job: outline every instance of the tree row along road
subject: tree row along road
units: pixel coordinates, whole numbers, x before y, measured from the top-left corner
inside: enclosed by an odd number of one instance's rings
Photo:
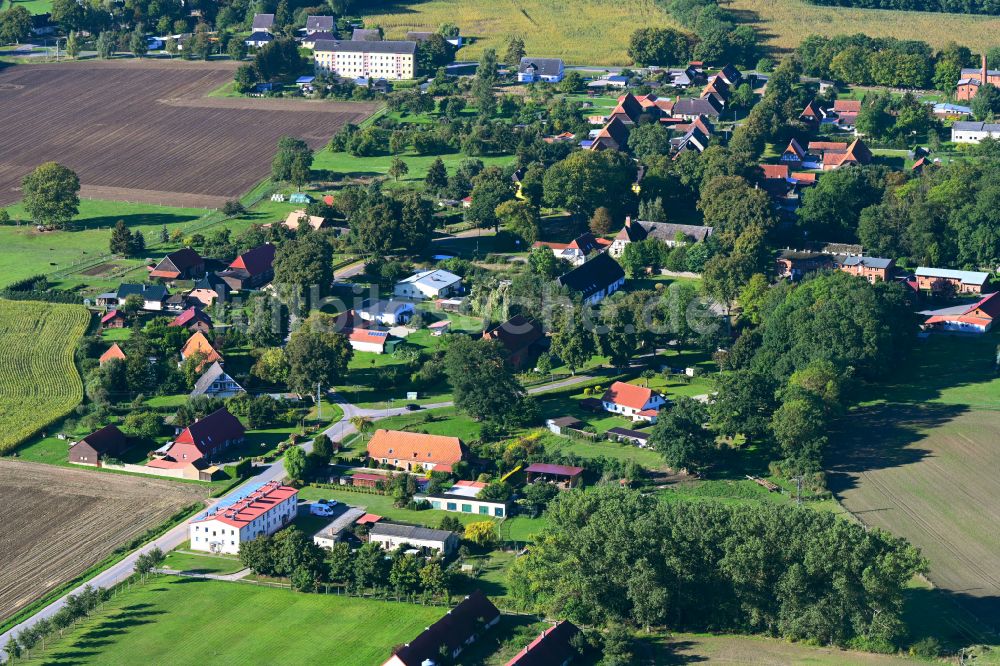
[[[80,593],[86,585],[104,588],[111,587],[127,579],[133,573],[137,557],[157,547],[165,553],[180,546],[188,537],[188,522],[185,520],[154,540],[134,551],[118,562],[40,610],[30,617],[0,635],[0,649],[8,643],[10,639],[43,618],[50,618],[64,606],[68,596]],[[359,416],[376,420],[408,412],[405,408],[380,409],[361,408],[346,402],[341,402],[343,417],[323,432],[335,442],[357,431],[349,419]],[[260,468],[258,472],[243,484],[273,481],[281,481],[285,476],[283,460],[279,459],[268,466]],[[532,394],[566,387],[591,380],[590,376],[580,375],[549,384],[533,387],[527,391]],[[424,405],[423,409],[432,409],[452,406],[452,401]],[[307,453],[312,450],[312,442],[302,444]],[[0,651],[0,664],[7,661],[7,654]],[[207,508],[212,508],[219,504],[221,498],[210,503]]]

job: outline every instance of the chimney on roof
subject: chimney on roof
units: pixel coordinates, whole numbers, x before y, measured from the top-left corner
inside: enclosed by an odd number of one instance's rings
[[[981,57],[981,64],[982,68],[980,85],[986,85],[988,80],[987,75],[988,77],[987,59],[985,53]]]

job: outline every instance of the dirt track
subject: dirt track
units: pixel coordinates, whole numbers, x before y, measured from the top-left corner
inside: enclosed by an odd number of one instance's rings
[[[214,207],[247,191],[267,175],[278,139],[284,135],[305,139],[314,149],[323,146],[344,123],[360,121],[376,108],[374,104],[204,97],[232,78],[233,64],[122,60],[109,62],[14,66],[0,71],[0,125],[4,131],[0,153],[0,207],[20,200],[20,178],[42,162],[53,159],[75,170],[80,177],[84,196],[169,205]]]
[[[199,485],[18,461],[0,460],[0,505],[3,513],[0,543],[0,620],[98,562],[118,547],[167,519],[183,507],[207,497],[207,488]]]

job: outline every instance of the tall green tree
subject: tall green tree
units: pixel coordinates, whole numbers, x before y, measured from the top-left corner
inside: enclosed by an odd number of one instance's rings
[[[319,384],[321,388],[334,386],[342,380],[346,373],[348,364],[353,355],[353,350],[344,335],[332,332],[334,324],[329,317],[314,315],[292,334],[285,349],[285,353],[289,368],[288,385],[296,391],[307,394],[313,393]]]
[[[452,388],[456,407],[475,419],[501,425],[520,425],[526,393],[515,377],[499,345],[489,340],[460,337],[450,342],[444,358],[444,365],[447,378]]]
[[[78,214],[80,182],[78,177],[72,170],[55,162],[48,162],[41,165],[22,179],[22,189],[23,205],[26,211],[36,223],[48,226],[63,227]]]
[[[662,454],[667,465],[674,469],[687,468],[693,470],[701,469],[712,462],[715,446],[715,434],[706,427],[709,422],[708,408],[702,403],[686,397],[680,397],[667,409],[661,409],[659,418],[650,435],[650,446]]]

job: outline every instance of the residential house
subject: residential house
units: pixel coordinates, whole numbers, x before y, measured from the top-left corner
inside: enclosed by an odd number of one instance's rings
[[[273,534],[291,523],[297,515],[298,490],[275,481],[256,483],[223,500],[213,508],[198,515],[189,522],[189,547],[194,550],[216,553],[238,554],[242,543]]]
[[[923,313],[930,315],[923,325],[924,329],[981,334],[990,331],[995,321],[1000,315],[1000,292],[995,292],[985,296],[973,304],[957,306]]]
[[[958,121],[952,124],[951,131],[951,140],[956,143],[978,144],[983,140],[987,138],[1000,139],[1000,123],[992,123],[973,121]]]
[[[847,148],[843,153],[836,151],[829,150],[824,152],[822,170],[831,170],[845,166],[858,165],[866,165],[871,163],[873,158],[872,154],[868,148],[861,139],[855,139]]]
[[[499,622],[500,612],[481,591],[477,590],[464,599],[454,608],[412,640],[397,649],[393,654],[382,666],[426,666],[439,663],[443,656],[450,662],[460,655],[464,648],[478,640],[482,633]]]
[[[575,643],[580,631],[574,624],[566,620],[561,620],[551,627],[547,628],[522,650],[507,662],[505,666],[567,666],[580,655]]]
[[[626,416],[635,421],[643,421],[655,423],[660,409],[666,402],[665,398],[657,392],[651,389],[619,381],[615,381],[602,397],[601,401],[605,411]]]
[[[116,342],[99,357],[99,365],[103,365],[107,362],[114,359],[123,361],[126,360],[126,355],[120,347],[117,342]]]
[[[563,60],[556,58],[540,58],[522,57],[518,66],[517,81],[523,83],[531,83],[540,82],[559,83],[565,76]]]
[[[115,309],[111,310],[101,317],[100,324],[102,329],[117,329],[124,328],[126,323],[125,315],[122,311]]]
[[[630,92],[618,97],[618,102],[616,106],[608,115],[608,122],[612,119],[617,118],[626,124],[636,124],[645,110],[643,105],[636,96]]]
[[[451,554],[458,547],[459,539],[457,535],[451,531],[391,523],[379,522],[371,528],[368,536],[369,542],[379,543],[385,550],[392,551],[402,546],[437,551],[446,556]]]
[[[717,120],[723,108],[713,96],[708,97],[689,99],[678,99],[674,104],[672,112],[673,116],[693,120],[700,116],[706,116]]]
[[[327,222],[325,218],[318,216],[308,215],[304,209],[299,209],[289,213],[286,218],[281,224],[294,231],[297,230],[300,224],[308,223],[315,231],[327,227]],[[271,225],[265,225],[266,228]]]
[[[891,279],[894,267],[894,261],[890,259],[866,256],[851,255],[837,258],[835,262],[836,268],[841,271],[864,278],[871,283],[884,282]]]
[[[542,482],[552,483],[562,489],[568,489],[572,487],[578,487],[581,482],[584,469],[580,467],[543,463],[531,463],[525,470],[527,483]]]
[[[601,150],[606,149],[624,151],[627,147],[627,141],[629,134],[628,126],[618,117],[613,117],[596,135],[593,139],[588,140],[581,142],[581,147],[587,148],[591,150]]]
[[[352,32],[352,36],[351,41],[379,42],[383,40],[383,35],[381,29],[377,28],[373,29],[355,28]]]
[[[315,44],[320,41],[331,41],[336,40],[336,34],[332,32],[328,32],[321,31],[304,36],[301,42],[302,47],[311,50],[315,50]],[[315,80],[314,76],[307,82],[298,80],[308,77],[299,77],[295,83],[304,89],[312,90],[312,85]]]
[[[479,494],[488,485],[484,482],[470,481],[458,481],[449,489],[441,493],[429,495],[415,495],[415,499],[425,499],[430,502],[432,509],[498,518],[503,518],[509,515],[509,503],[505,501],[488,500],[479,498]]]
[[[721,79],[731,87],[735,87],[739,85],[743,82],[743,75],[738,69],[730,64],[726,64],[719,72],[716,77]]]
[[[798,119],[809,125],[814,129],[819,127],[825,117],[825,114],[819,105],[815,100],[809,102],[800,114]]]
[[[673,100],[666,98],[660,98],[651,93],[646,95],[633,96],[639,104],[643,113],[659,119],[671,116],[674,104]]]
[[[712,234],[714,228],[706,226],[653,222],[634,220],[626,216],[625,225],[616,235],[610,247],[609,252],[613,257],[620,257],[628,244],[648,239],[655,239],[671,247],[692,242],[702,242]]]
[[[984,272],[918,267],[915,272],[916,281],[919,289],[928,291],[937,292],[952,290],[957,294],[976,294],[983,293],[989,282],[989,274]]]
[[[341,504],[335,505],[334,510],[339,512],[334,519],[313,536],[313,542],[325,549],[332,549],[335,544],[344,540],[349,531],[366,512],[362,509]]]
[[[225,372],[217,360],[197,380],[193,389],[190,393],[190,397],[204,396],[222,398],[229,398],[245,391],[232,377]]]
[[[779,159],[780,163],[787,165],[791,168],[800,168],[806,159],[806,152],[796,139],[792,138]]]
[[[162,311],[168,295],[167,289],[162,285],[138,284],[122,283],[115,292],[101,294],[96,297],[97,305],[101,307],[114,308],[122,308],[129,296],[135,294],[141,296],[143,303],[143,309],[149,311]]]
[[[191,306],[168,323],[168,327],[183,327],[192,332],[199,331],[203,333],[211,332],[213,325],[210,317],[200,309],[193,306]]]
[[[514,369],[521,369],[535,358],[534,350],[538,342],[544,339],[544,331],[541,325],[536,320],[527,318],[522,315],[516,315],[507,321],[483,333],[483,339],[496,341],[503,346],[508,361]]]
[[[602,238],[596,238],[591,232],[586,232],[569,243],[559,243],[543,241],[538,241],[533,244],[532,248],[549,248],[557,259],[562,259],[575,266],[580,266],[586,261],[588,256],[594,253],[602,252],[608,248],[610,242]]]
[[[254,31],[243,41],[248,48],[260,48],[264,46],[275,39],[274,35],[267,31]]]
[[[372,353],[381,354],[386,352],[386,348],[389,341],[389,332],[383,331],[360,328],[351,328],[344,331],[352,348],[356,351],[368,352]]]
[[[227,268],[217,275],[233,290],[237,291],[256,288],[268,283],[273,279],[273,263],[276,249],[273,244],[266,243],[251,249],[237,257]]]
[[[240,420],[223,407],[184,428],[176,437],[175,440],[164,449],[164,456],[176,462],[192,462],[199,459],[214,460],[228,447],[240,444],[244,441],[246,430]]]
[[[196,331],[185,343],[180,351],[180,355],[182,360],[186,359],[196,353],[200,353],[204,355],[204,360],[202,364],[218,362],[223,362],[223,357],[212,345],[202,331]]]
[[[418,300],[445,298],[462,292],[462,278],[444,269],[431,269],[416,273],[396,284],[394,288],[394,296]]]
[[[553,434],[564,434],[563,430],[568,431],[582,430],[585,425],[583,422],[573,417],[566,416],[566,417],[551,418],[546,420],[546,426]]]
[[[68,454],[69,462],[79,464],[100,466],[102,459],[118,457],[127,447],[127,437],[114,425],[108,425],[90,434],[71,445]]]
[[[413,471],[417,469],[430,470],[450,471],[452,465],[466,458],[466,450],[460,438],[392,430],[377,429],[367,444],[367,452],[370,459],[408,471]]]
[[[585,303],[592,305],[598,303],[615,292],[623,286],[625,281],[625,273],[619,264],[607,253],[600,253],[595,257],[565,274],[557,278],[557,283],[581,294]]]
[[[724,107],[731,95],[731,88],[722,78],[716,77],[709,81],[703,89],[700,96],[702,98],[713,97],[720,107]]]
[[[853,131],[856,124],[857,117],[861,109],[861,102],[858,100],[836,100],[832,110],[836,117],[836,125],[840,128],[846,130]]]
[[[710,136],[695,126],[690,126],[682,136],[670,140],[671,145],[675,152],[674,160],[682,153],[689,150],[694,150],[701,154],[708,147]],[[674,129],[681,129],[679,125]]]
[[[218,302],[223,302],[227,299],[230,289],[229,285],[216,274],[209,272],[195,282],[191,290],[184,298],[183,305],[190,304],[200,308],[209,307]]]
[[[255,32],[259,31],[268,32],[273,29],[275,21],[275,14],[255,14],[252,21],[251,32]]]
[[[168,280],[185,279],[192,279],[205,272],[205,261],[196,251],[190,248],[183,248],[166,255],[149,274],[151,278]]]
[[[334,33],[334,17],[325,15],[309,15],[306,20],[305,31],[308,36],[320,32]]]
[[[366,299],[355,311],[357,316],[364,321],[391,327],[408,323],[415,314],[415,308],[412,302],[394,299],[388,300],[378,300]]]
[[[326,73],[346,78],[364,77],[391,80],[414,79],[416,43],[411,41],[317,40],[314,46],[315,74]]]

